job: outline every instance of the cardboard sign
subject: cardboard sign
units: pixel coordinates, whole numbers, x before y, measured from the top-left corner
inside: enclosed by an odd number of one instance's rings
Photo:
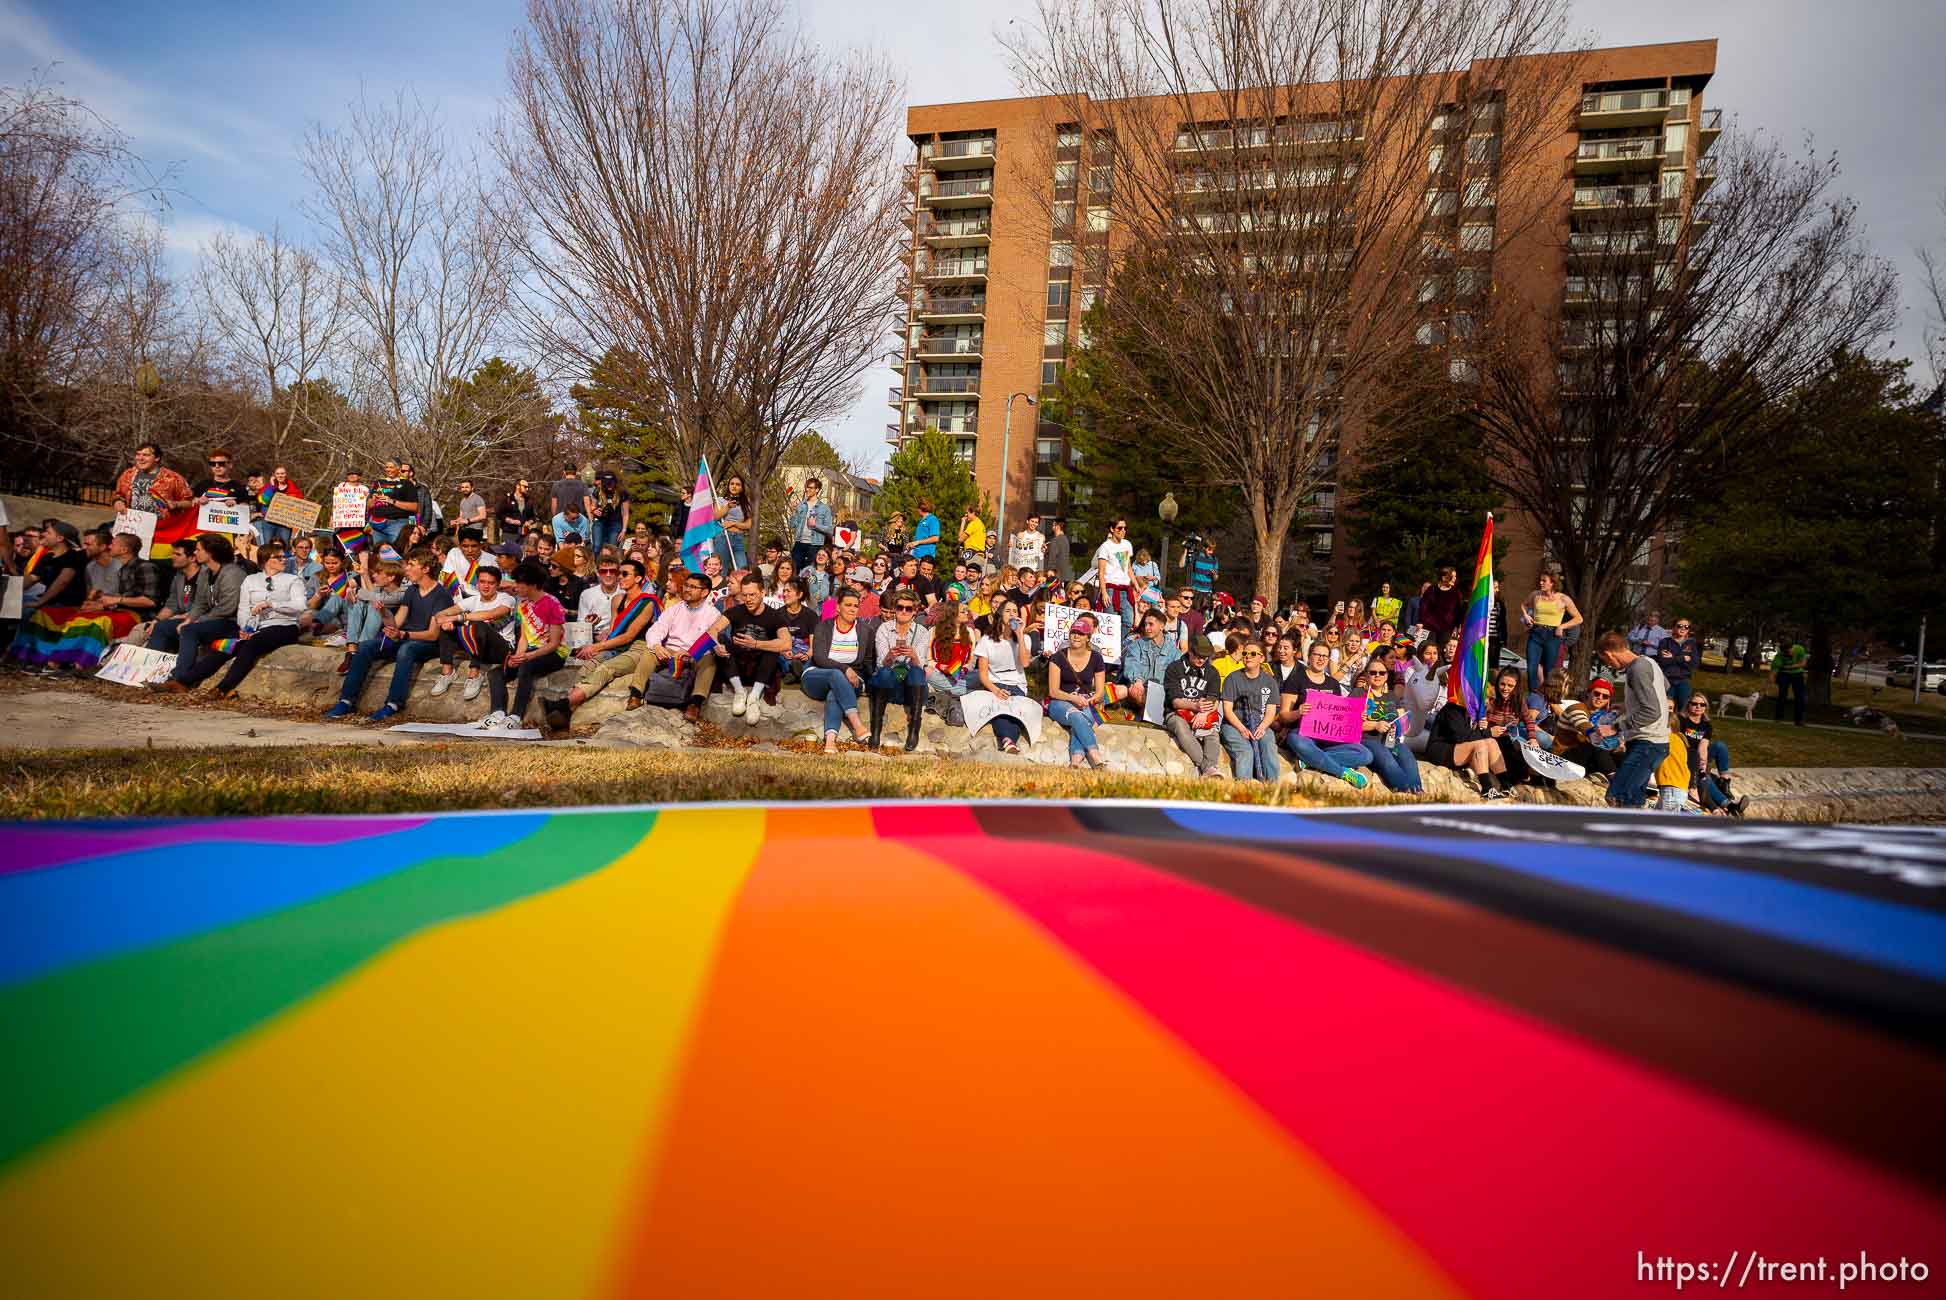
[[[1311,706],[1300,721],[1300,735],[1324,743],[1356,744],[1360,742],[1366,702],[1362,696],[1338,696],[1319,691],[1306,693],[1305,702]]]
[[[590,623],[571,619],[564,626],[564,645],[572,652],[592,645],[594,638],[594,626]]]
[[[1543,750],[1530,742],[1522,742],[1522,753],[1530,769],[1536,774],[1546,779],[1558,781],[1582,779],[1587,773],[1582,766]]]
[[[295,497],[282,493],[276,493],[265,511],[265,518],[269,523],[289,528],[296,532],[309,532],[315,530],[322,508],[322,502]]]
[[[243,535],[251,532],[248,507],[244,505],[225,501],[213,501],[202,504],[198,512],[196,528],[197,533],[210,532]]]
[[[17,621],[23,619],[24,592],[26,585],[26,579],[17,577],[0,577],[0,621],[10,620]]]
[[[135,535],[141,540],[141,551],[145,556],[153,546],[153,538],[160,518],[155,512],[131,509],[118,511],[112,529],[114,534],[130,533]]]
[[[334,529],[348,529],[363,528],[366,524],[366,512],[370,489],[363,485],[340,484],[333,492],[330,526]]]
[[[1031,743],[1039,743],[1044,713],[1039,703],[1029,697],[1021,696],[1004,698],[985,690],[971,690],[961,697],[962,714],[969,733],[976,733],[996,716],[1006,714],[1020,721],[1026,730]]]
[[[133,687],[141,687],[167,680],[176,665],[177,655],[124,642],[115,646],[102,662],[97,673],[99,679]]]
[[[1122,660],[1122,620],[1119,614],[1080,610],[1071,606],[1048,604],[1045,613],[1043,648],[1065,648],[1070,626],[1076,617],[1084,614],[1096,621],[1096,628],[1089,642],[1108,664],[1119,664]]]
[[[855,550],[859,543],[861,534],[857,526],[850,524],[839,524],[836,529],[834,536],[834,543],[842,549]]]

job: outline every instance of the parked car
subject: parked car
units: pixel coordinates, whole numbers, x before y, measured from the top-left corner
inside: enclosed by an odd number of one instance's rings
[[[1921,690],[1939,690],[1946,695],[1946,662],[1928,662],[1924,665]],[[1896,689],[1909,689],[1913,687],[1915,678],[1915,664],[1909,660],[1904,665],[1889,668],[1886,686]]]

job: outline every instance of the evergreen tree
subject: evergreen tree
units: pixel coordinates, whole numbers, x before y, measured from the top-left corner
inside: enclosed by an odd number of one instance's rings
[[[649,488],[657,485],[678,489],[688,487],[697,467],[678,465],[674,442],[665,415],[654,397],[648,369],[632,352],[619,346],[610,348],[592,370],[588,383],[571,386],[570,395],[575,404],[577,426],[601,459],[619,466],[625,488],[637,503],[648,504],[654,500]]]

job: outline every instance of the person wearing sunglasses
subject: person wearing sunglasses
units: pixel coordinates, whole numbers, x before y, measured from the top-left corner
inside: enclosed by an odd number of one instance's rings
[[[1234,778],[1240,781],[1255,780],[1275,785],[1282,776],[1273,727],[1279,713],[1280,693],[1278,678],[1266,668],[1266,652],[1262,643],[1251,638],[1237,650],[1240,667],[1224,679],[1219,696],[1222,720],[1220,731],[1221,743],[1230,756]]]
[[[1670,634],[1661,641],[1654,654],[1654,661],[1661,670],[1675,696],[1679,712],[1685,709],[1692,690],[1691,676],[1700,665],[1700,640],[1692,634],[1692,625],[1688,618],[1678,618],[1671,629]]]
[[[575,607],[577,620],[591,628],[590,641],[600,641],[608,636],[614,613],[615,598],[620,588],[620,564],[611,551],[601,555],[595,562],[596,582],[582,591]]]
[[[1326,743],[1302,734],[1302,720],[1312,709],[1314,695],[1348,696],[1350,691],[1331,671],[1333,651],[1321,637],[1310,645],[1304,665],[1294,677],[1280,686],[1279,712],[1285,728],[1283,743],[1287,751],[1302,766],[1341,780],[1355,789],[1365,789],[1369,782],[1357,769],[1369,759],[1362,744],[1343,742]]]
[[[1675,727],[1688,754],[1692,789],[1699,804],[1710,810],[1720,809],[1735,817],[1744,817],[1749,801],[1747,796],[1735,797],[1729,791],[1731,780],[1729,752],[1724,742],[1715,739],[1708,714],[1708,697],[1694,692],[1675,717]]]
[[[228,449],[220,448],[210,452],[206,460],[207,475],[194,486],[193,493],[200,504],[215,502],[238,503],[245,500],[245,485],[234,475],[235,459]]]
[[[1368,764],[1388,789],[1398,793],[1419,794],[1423,789],[1415,756],[1405,742],[1409,721],[1400,696],[1394,690],[1395,676],[1387,660],[1375,656],[1362,672],[1365,709],[1360,742],[1367,756]]]
[[[1613,686],[1606,679],[1596,678],[1585,688],[1585,702],[1563,700],[1560,712],[1562,723],[1577,736],[1561,751],[1564,758],[1581,766],[1590,774],[1607,778],[1612,777],[1617,768],[1622,747],[1620,736],[1621,718],[1613,706]]]
[[[870,707],[869,748],[877,750],[882,742],[886,710],[895,697],[903,707],[907,723],[905,752],[917,750],[927,686],[927,670],[932,632],[918,617],[921,599],[908,589],[899,588],[890,600],[892,618],[879,620],[874,633],[875,669],[867,679]]]

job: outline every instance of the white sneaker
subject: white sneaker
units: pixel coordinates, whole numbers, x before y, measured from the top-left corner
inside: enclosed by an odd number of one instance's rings
[[[431,688],[430,695],[435,698],[442,696],[448,692],[456,679],[457,674],[452,672],[447,672],[436,675]]]
[[[483,689],[484,679],[483,675],[476,675],[468,678],[463,691],[463,700],[471,701],[477,698]]]
[[[746,692],[740,690],[732,689],[731,693],[731,713],[735,716],[742,716],[746,713],[747,697]]]
[[[745,722],[749,725],[754,726],[761,720],[762,714],[761,700],[762,692],[762,687],[752,687],[748,693],[744,711]]]
[[[525,730],[523,719],[502,713],[500,730],[507,732],[517,732]]]
[[[510,720],[508,714],[503,711],[497,710],[491,713],[478,724],[478,729],[482,731],[491,731],[505,728],[506,723]]]

